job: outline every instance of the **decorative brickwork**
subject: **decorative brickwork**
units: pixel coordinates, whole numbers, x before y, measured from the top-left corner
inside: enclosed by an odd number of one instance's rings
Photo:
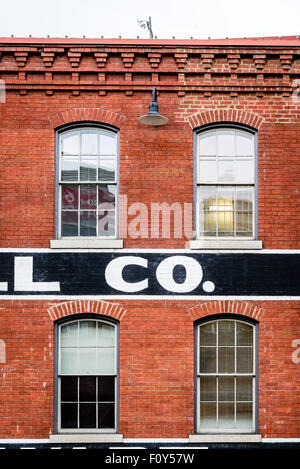
[[[187,310],[194,321],[201,318],[209,315],[218,314],[234,314],[246,316],[254,319],[258,321],[262,320],[265,310],[258,306],[250,303],[246,303],[242,301],[226,300],[222,300],[218,301],[212,301],[204,302],[193,307]]]
[[[111,303],[104,301],[80,300],[76,301],[70,301],[57,304],[49,308],[48,311],[50,318],[54,321],[62,317],[76,314],[80,314],[89,313],[98,314],[111,317],[121,321],[127,311],[120,305],[115,303]]]

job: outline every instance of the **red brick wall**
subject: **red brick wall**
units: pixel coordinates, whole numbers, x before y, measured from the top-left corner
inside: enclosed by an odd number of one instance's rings
[[[267,49],[245,46],[236,49],[194,45],[187,47],[167,46],[111,46],[107,43],[74,47],[67,43],[53,45],[0,42],[0,78],[6,82],[6,103],[0,103],[0,248],[48,248],[50,239],[54,239],[54,136],[56,127],[73,122],[92,121],[113,125],[120,129],[120,193],[128,196],[128,203],[143,202],[149,209],[152,202],[193,203],[193,130],[207,123],[235,122],[253,126],[258,132],[258,233],[265,249],[300,249],[299,155],[300,151],[300,102],[292,99],[293,81],[300,74],[300,53],[295,44],[288,49],[278,45]],[[120,429],[125,437],[186,438],[193,430],[194,343],[193,334],[193,315],[187,311],[197,303],[180,301],[132,301],[122,302],[126,310],[120,325]],[[24,300],[0,302],[0,338],[6,342],[7,361],[0,364],[0,438],[46,438],[53,429],[53,322],[47,310],[54,302]],[[269,437],[300,437],[299,366],[292,361],[292,341],[300,338],[299,301],[254,302],[265,310],[259,318],[259,390],[260,434]],[[147,112],[154,84],[158,87],[160,112],[169,118],[169,124],[161,128],[147,128],[138,123],[138,117]],[[185,239],[125,239],[124,248],[185,248]],[[225,311],[214,303],[206,314]]]
[[[193,409],[194,363],[194,320],[212,313],[237,312],[259,320],[259,431],[263,437],[300,437],[300,417],[299,394],[300,378],[299,365],[293,362],[292,355],[295,350],[291,343],[300,337],[299,302],[247,302],[248,306],[243,302],[209,302],[196,308],[197,302],[173,301],[131,301],[122,301],[122,308],[105,308],[112,316],[121,318],[120,323],[120,430],[124,437],[139,438],[147,437],[166,438],[185,438],[193,432],[194,418]],[[7,344],[7,363],[0,365],[0,419],[1,423],[0,438],[47,438],[53,430],[53,414],[54,324],[53,319],[61,314],[51,315],[46,311],[56,303],[43,301],[19,301],[2,301],[0,313],[1,337]],[[72,303],[72,311],[102,312],[101,305],[93,308],[88,302]],[[67,309],[63,307],[58,310],[67,315]]]
[[[104,123],[120,123],[120,194],[127,195],[129,207],[133,202],[143,202],[147,207],[150,216],[150,203],[193,203],[193,130],[184,117],[204,110],[225,109],[248,110],[263,118],[258,130],[258,225],[259,237],[263,242],[263,247],[269,249],[299,249],[300,243],[298,228],[300,221],[299,193],[300,189],[298,157],[300,150],[300,133],[299,112],[292,108],[291,98],[273,97],[271,106],[269,98],[245,97],[232,99],[222,97],[206,98],[193,95],[187,99],[161,92],[159,99],[160,112],[169,117],[169,124],[162,128],[146,127],[138,123],[138,117],[147,111],[151,95],[146,93],[129,96],[113,93],[104,97],[83,93],[76,98],[59,94],[49,97],[41,93],[34,93],[23,96],[8,92],[7,103],[0,106],[1,118],[1,185],[0,190],[1,230],[0,247],[49,247],[49,240],[54,238],[54,127],[50,117],[56,113],[76,108],[93,109],[97,106],[126,117],[123,121],[106,118]],[[170,239],[150,239],[126,239],[123,247],[134,247],[185,248],[185,240],[174,238],[172,226]],[[238,120],[249,123],[248,117]],[[104,117],[96,117],[103,122]]]

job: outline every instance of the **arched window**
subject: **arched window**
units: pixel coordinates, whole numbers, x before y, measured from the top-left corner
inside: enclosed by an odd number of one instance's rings
[[[88,125],[83,125],[59,131],[58,136],[58,157],[59,161],[58,174],[58,215],[57,238],[117,238],[117,215],[116,211],[117,199],[117,132],[113,129]]]
[[[58,350],[57,369],[57,432],[115,432],[117,428],[117,379],[118,375],[117,364],[117,324],[106,320],[87,317],[79,320],[68,320],[57,325]]]
[[[255,132],[238,127],[225,126],[223,127],[213,127],[197,132],[196,137],[197,205],[196,214],[198,238],[239,239],[252,239],[256,238],[255,187]]]
[[[196,405],[197,411],[197,433],[254,433],[256,429],[256,393],[257,375],[256,352],[256,327],[254,323],[248,321],[222,318],[215,320],[208,320],[197,325],[196,330],[197,358],[197,380],[196,389],[197,401]]]

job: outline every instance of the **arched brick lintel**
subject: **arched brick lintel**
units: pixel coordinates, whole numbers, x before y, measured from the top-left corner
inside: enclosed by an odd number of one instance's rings
[[[188,121],[190,125],[193,129],[209,124],[213,124],[217,123],[228,122],[243,124],[251,127],[257,129],[259,129],[263,121],[263,117],[257,114],[247,111],[243,110],[229,109],[230,110],[222,109],[215,109],[213,110],[205,111],[194,114],[188,117]]]
[[[121,321],[126,313],[125,308],[119,304],[104,301],[84,300],[79,300],[73,301],[73,300],[54,305],[47,310],[52,321],[54,321],[63,317],[70,316],[76,314],[92,313],[111,317],[120,321]]]
[[[199,304],[193,307],[188,309],[188,312],[193,321],[210,315],[221,314],[233,314],[242,315],[254,319],[258,321],[261,320],[265,312],[263,308],[253,304],[235,300],[219,300],[215,301],[210,301]]]
[[[100,108],[74,108],[59,112],[49,117],[50,124],[55,128],[65,125],[70,124],[77,122],[83,122],[88,121],[111,125],[116,127],[121,128],[126,118],[125,116],[119,113],[99,107]]]

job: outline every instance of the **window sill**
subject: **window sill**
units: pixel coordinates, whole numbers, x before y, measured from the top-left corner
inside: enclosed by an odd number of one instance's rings
[[[61,239],[57,240],[50,240],[50,248],[55,249],[118,249],[123,248],[123,240],[117,239]]]
[[[209,240],[205,239],[201,240],[192,240],[187,243],[187,248],[192,249],[216,249],[223,250],[221,249],[234,250],[257,250],[262,249],[262,241],[256,240]]]
[[[254,443],[261,442],[261,434],[195,434],[189,436],[189,443]]]
[[[108,433],[104,434],[99,433],[97,434],[91,434],[76,433],[72,434],[58,434],[49,436],[50,443],[119,443],[123,441],[123,434],[117,434],[113,433],[109,434]]]

